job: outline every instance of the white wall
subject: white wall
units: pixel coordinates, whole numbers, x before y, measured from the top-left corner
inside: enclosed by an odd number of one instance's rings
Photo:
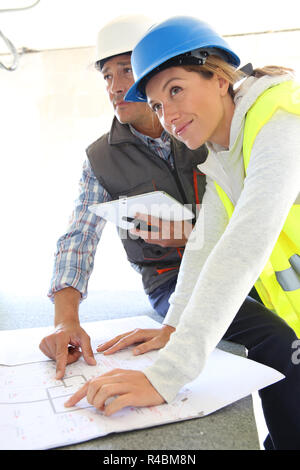
[[[102,77],[93,67],[94,49],[84,48],[37,53],[24,56],[16,72],[0,71],[1,135],[1,183],[0,187],[1,213],[0,257],[1,261],[0,282],[0,291],[21,294],[46,294],[52,273],[53,255],[57,238],[65,231],[78,191],[78,183],[87,145],[108,130],[113,116],[111,106],[107,99]],[[91,279],[90,288],[114,289],[117,284],[118,289],[140,289],[140,278],[127,263],[114,226],[107,224],[96,260],[96,272]],[[126,276],[122,277],[122,270],[126,268]]]

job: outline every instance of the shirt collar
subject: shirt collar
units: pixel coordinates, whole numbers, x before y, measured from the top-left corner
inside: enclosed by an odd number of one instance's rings
[[[154,142],[160,146],[163,147],[170,144],[170,135],[164,130],[162,131],[161,136],[157,138],[153,138],[143,134],[138,131],[130,124],[129,125],[130,131],[137,137],[140,139],[148,146],[154,143]]]

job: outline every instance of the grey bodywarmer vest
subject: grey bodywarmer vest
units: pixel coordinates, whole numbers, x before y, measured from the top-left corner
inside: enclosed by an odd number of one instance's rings
[[[201,203],[205,188],[205,176],[197,169],[197,165],[204,162],[207,156],[207,150],[204,146],[194,151],[189,150],[185,145],[172,139],[171,150],[174,160],[175,167],[173,171],[168,163],[154,153],[138,138],[132,134],[128,125],[121,124],[114,118],[111,130],[88,147],[86,152],[95,175],[100,183],[114,200],[122,196],[132,196],[156,190],[164,191],[182,203],[192,205],[195,216],[197,215],[197,204]],[[168,280],[177,275],[184,248],[165,248],[158,245],[149,244],[125,231],[118,228],[119,234],[127,254],[128,259],[135,269],[142,274],[143,285],[146,293],[148,294]]]

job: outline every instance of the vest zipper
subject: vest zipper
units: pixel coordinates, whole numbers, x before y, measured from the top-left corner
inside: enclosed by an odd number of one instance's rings
[[[171,153],[173,154],[174,168],[173,172],[176,183],[177,181],[178,188],[183,200],[184,204],[188,204],[188,200],[186,196],[184,188],[181,182],[177,168],[176,161],[176,154],[173,143],[171,141]]]
[[[180,179],[176,166],[176,161],[174,149],[172,143],[171,145],[171,153],[173,156],[174,165],[174,169],[173,170],[171,166],[167,161],[160,157],[155,154],[155,158],[158,158],[167,168],[170,173],[174,179],[176,184],[176,186],[181,196],[183,203],[184,204],[188,204],[188,200],[185,193],[184,188],[180,180]]]

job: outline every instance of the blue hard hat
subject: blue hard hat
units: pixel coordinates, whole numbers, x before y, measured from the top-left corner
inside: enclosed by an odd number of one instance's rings
[[[126,101],[144,102],[148,100],[145,93],[145,80],[164,68],[164,66],[191,64],[192,63],[203,65],[207,56],[212,54],[221,56],[225,61],[237,68],[240,64],[240,59],[230,48],[226,41],[217,33],[213,30],[211,26],[195,17],[181,16],[176,16],[160,23],[152,27],[142,38],[135,47],[132,54],[131,59],[135,83],[128,91],[125,97]]]

